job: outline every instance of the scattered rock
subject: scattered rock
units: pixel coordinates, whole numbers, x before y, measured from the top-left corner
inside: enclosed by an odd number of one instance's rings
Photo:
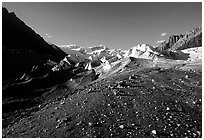
[[[123,129],[124,127],[124,125],[120,125],[119,128]]]

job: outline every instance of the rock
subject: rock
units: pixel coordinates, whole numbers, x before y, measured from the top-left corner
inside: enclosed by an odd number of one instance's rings
[[[124,127],[124,125],[120,125],[119,128],[123,129]]]
[[[156,130],[152,130],[151,133],[155,135],[156,135]]]

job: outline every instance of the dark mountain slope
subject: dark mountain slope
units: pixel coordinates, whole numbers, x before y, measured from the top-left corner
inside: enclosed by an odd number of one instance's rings
[[[2,52],[3,74],[3,80],[7,80],[8,79],[13,78],[32,67],[33,65],[38,63],[42,61],[45,61],[49,59],[56,61],[60,61],[67,54],[58,48],[48,44],[41,36],[37,34],[14,14],[15,13],[9,13],[7,9],[6,8],[2,8],[2,48],[3,54]]]
[[[2,97],[2,137],[109,137],[144,137],[161,138],[176,137],[180,138],[187,137],[202,137],[202,67],[201,60],[194,62],[178,61],[166,59],[151,60],[129,57],[122,60],[117,63],[113,67],[109,67],[109,63],[105,63],[102,72],[95,70],[89,70],[85,69],[86,64],[90,64],[90,60],[78,62],[78,57],[73,58],[71,54],[64,58],[65,54],[58,49],[55,45],[44,44],[39,36],[34,35],[27,38],[24,36],[34,33],[30,29],[24,32],[23,28],[21,33],[21,27],[25,27],[15,16],[5,19],[11,27],[6,29],[14,35],[18,35],[16,40],[17,44],[9,42],[8,33],[5,41],[4,37],[3,52],[3,75],[11,78],[18,74],[21,76],[11,81],[7,81],[3,84]],[[24,37],[33,43],[34,45],[22,41],[21,37]],[[172,38],[173,45],[181,39],[176,38]],[[10,31],[15,25],[18,29],[14,28],[15,32]],[[4,16],[9,15],[7,11]],[[48,59],[55,60],[50,62]],[[27,72],[22,73],[28,68]],[[32,37],[35,38],[33,42]],[[166,51],[172,52],[167,49]]]
[[[3,34],[2,37],[2,41],[4,46],[3,49],[20,49],[33,50],[39,53],[43,54],[52,55],[56,57],[58,57],[58,59],[62,59],[64,57],[65,53],[61,50],[55,46],[50,45],[46,42],[44,40],[42,37],[29,27],[22,21],[17,17],[16,17],[15,13],[8,13],[7,9],[5,8],[3,8],[2,13],[2,30]]]

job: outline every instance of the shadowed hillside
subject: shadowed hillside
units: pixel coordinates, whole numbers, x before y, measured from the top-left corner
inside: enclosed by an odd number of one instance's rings
[[[25,137],[80,138],[182,138],[186,137],[193,138],[202,138],[202,45],[202,33],[201,28],[196,28],[185,35],[172,36],[163,44],[157,48],[147,44],[139,44],[128,50],[115,49],[111,50],[102,45],[85,49],[78,46],[65,46],[66,53],[53,44],[51,45],[46,42],[30,28],[26,25],[12,13],[3,8],[3,70],[2,103],[2,137],[10,137],[12,138]]]
[[[2,12],[2,46],[3,54],[2,52],[3,67],[3,71],[2,69],[3,75],[3,80],[8,80],[6,79],[14,78],[23,72],[24,72],[33,66],[40,62],[45,61],[49,59],[56,61],[60,61],[67,54],[61,50],[57,47],[53,47],[53,46],[44,41],[44,39],[17,17],[16,17],[15,13],[9,13],[7,9],[3,7]]]

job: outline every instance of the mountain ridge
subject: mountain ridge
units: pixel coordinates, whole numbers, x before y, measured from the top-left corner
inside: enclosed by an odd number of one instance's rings
[[[157,45],[157,50],[160,52],[169,51],[173,51],[185,49],[196,47],[198,47],[202,46],[202,27],[198,27],[194,28],[188,31],[184,34],[174,35],[170,36],[169,38],[158,46]]]
[[[6,80],[17,77],[18,76],[24,72],[28,70],[34,65],[43,61],[50,59],[57,62],[64,58],[67,54],[59,48],[48,44],[42,37],[29,27],[21,20],[16,16],[14,12],[10,13],[9,13],[7,9],[3,7],[2,10],[2,48],[3,54],[2,52],[3,68],[2,70],[3,74],[3,79]]]
[[[19,22],[12,22],[12,20],[18,20],[12,12],[10,19],[3,18],[4,37],[3,48],[3,76],[12,74],[17,71],[20,72],[11,78],[14,79],[4,82],[2,88],[2,137],[104,137],[108,138],[129,137],[149,137],[153,138],[174,137],[202,137],[202,46],[195,48],[197,41],[192,41],[195,46],[191,48],[173,51],[165,50],[166,54],[159,51],[153,46],[146,44],[139,44],[127,50],[115,49],[109,49],[102,45],[91,47],[86,50],[74,45],[66,49],[66,53],[53,44],[48,44],[38,35],[20,22],[22,28],[18,28]],[[25,33],[34,38],[34,45],[30,44],[24,40]],[[186,40],[191,42],[192,38],[198,38],[195,34],[190,32]],[[176,37],[171,39],[172,45],[180,40]],[[5,35],[7,29],[13,38],[9,38],[9,34]],[[16,38],[11,43],[7,40]],[[14,46],[15,42],[18,45],[25,44],[21,46]],[[27,70],[23,67],[27,65]]]

